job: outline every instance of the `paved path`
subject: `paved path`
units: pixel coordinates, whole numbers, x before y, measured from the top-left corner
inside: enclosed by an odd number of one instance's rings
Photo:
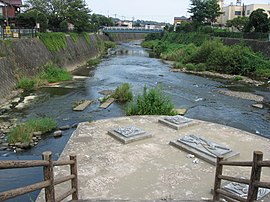
[[[138,117],[126,117],[96,121],[91,123],[81,123],[69,141],[60,158],[67,159],[69,154],[77,154],[78,158],[79,186],[80,187],[79,194],[81,199],[105,199],[128,200],[158,200],[163,199],[196,200],[198,201],[212,198],[210,191],[213,187],[214,181],[215,167],[201,160],[196,164],[192,163],[193,159],[188,159],[186,153],[167,144],[172,140],[175,140],[182,136],[192,134],[198,134],[227,146],[232,149],[240,152],[240,156],[234,158],[233,160],[252,160],[253,151],[258,150],[263,151],[265,159],[269,160],[270,154],[270,140],[236,129],[212,123],[195,120],[196,124],[178,131],[169,128],[158,123],[159,116],[146,116]],[[141,128],[153,134],[153,137],[140,141],[124,145],[117,141],[107,134],[108,130],[117,127],[129,126],[134,125]],[[225,167],[224,174],[236,176],[250,177],[250,169]],[[69,174],[69,169],[64,167],[56,169],[56,177]],[[265,168],[261,179],[270,181],[270,168]],[[63,193],[67,190],[70,183],[57,187],[57,194]]]

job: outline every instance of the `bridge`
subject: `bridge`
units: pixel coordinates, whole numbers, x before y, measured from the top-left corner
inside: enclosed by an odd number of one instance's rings
[[[161,29],[147,29],[143,27],[135,27],[131,28],[127,27],[105,27],[101,30],[105,33],[161,33],[165,30]]]

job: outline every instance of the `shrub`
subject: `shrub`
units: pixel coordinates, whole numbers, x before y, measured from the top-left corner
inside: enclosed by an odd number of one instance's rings
[[[234,76],[233,80],[238,81],[243,80],[243,77],[242,77],[238,75]]]
[[[47,49],[53,53],[58,52],[61,50],[66,48],[66,46],[67,46],[65,33],[56,32],[54,33],[39,33],[38,35],[40,39],[44,44],[47,48]]]
[[[40,118],[36,119],[31,119],[24,123],[19,125],[12,130],[8,136],[8,142],[11,143],[21,142],[24,143],[30,143],[30,142],[32,138],[33,132],[37,132],[40,131],[43,133],[49,132],[56,128],[57,124],[53,119],[49,118]]]
[[[132,101],[133,97],[133,95],[131,89],[130,84],[126,83],[123,83],[123,84],[116,88],[116,89],[112,95],[111,97],[115,98],[117,101],[122,102],[127,102]]]
[[[72,80],[72,76],[71,75],[66,69],[62,69],[53,65],[54,64],[50,64],[46,66],[44,71],[39,75],[39,77],[46,80],[51,83],[53,82],[64,81]]]
[[[196,65],[194,64],[189,63],[185,65],[185,68],[190,71],[196,71]]]
[[[90,59],[87,63],[87,65],[92,66],[97,66],[101,61],[101,59],[99,58],[93,58],[95,59]]]
[[[158,33],[149,33],[151,34],[147,34],[145,38],[145,41],[160,40],[162,39],[162,34]]]
[[[32,91],[35,87],[36,83],[34,79],[25,77],[21,78],[23,79],[20,79],[16,87],[19,88],[20,88],[26,91]]]
[[[174,110],[174,106],[171,101],[169,97],[167,97],[159,87],[157,88],[152,88],[148,90],[146,89],[148,88],[144,87],[143,94],[136,97],[135,102],[130,102],[127,107],[126,110],[126,114],[129,115],[176,115],[176,113]]]
[[[104,41],[105,49],[108,50],[110,48],[115,48],[116,47],[116,43],[111,41]]]
[[[177,69],[182,69],[186,66],[181,62],[177,62],[173,64],[173,67]]]

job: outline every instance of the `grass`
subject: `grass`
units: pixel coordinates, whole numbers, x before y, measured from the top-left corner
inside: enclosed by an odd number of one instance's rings
[[[70,73],[65,69],[60,68],[52,64],[48,64],[50,65],[47,65],[44,71],[40,73],[39,77],[46,80],[50,83],[62,81],[67,81],[72,80],[72,77]]]
[[[58,67],[52,64],[48,64],[50,65],[46,65],[44,71],[43,71],[36,76],[34,77],[22,77],[18,82],[16,87],[19,88],[23,89],[25,91],[31,91],[37,89],[37,88],[46,84],[55,82],[72,80],[72,75],[66,70]]]
[[[7,138],[8,143],[14,143],[18,142],[25,143],[30,143],[30,140],[31,142],[33,136],[33,132],[37,132],[39,131],[43,133],[43,134],[51,131],[56,128],[57,124],[53,119],[49,118],[39,118],[35,119],[31,119],[26,122],[19,125],[12,130],[8,136],[8,140]]]
[[[126,108],[126,115],[130,116],[131,115],[176,115],[176,113],[174,110],[174,105],[169,97],[164,94],[160,87],[154,88],[149,89],[148,91],[146,87],[144,87],[143,94],[136,97],[135,101],[128,103],[128,105]]]
[[[57,32],[53,33],[39,33],[38,35],[40,39],[44,44],[50,52],[55,53],[60,51],[61,50],[66,48],[67,46],[66,38],[65,33]]]
[[[133,94],[132,93],[130,84],[126,83],[121,84],[123,85],[118,86],[114,92],[114,93],[110,96],[114,98],[119,102],[125,103],[126,102],[132,101],[133,97]]]
[[[238,75],[234,76],[233,79],[235,81],[239,81],[243,80],[243,77],[242,77]]]
[[[74,43],[76,43],[77,42],[79,38],[79,34],[72,32],[69,33],[69,34]]]
[[[236,75],[240,75],[252,77],[270,77],[270,61],[261,54],[260,53],[256,53],[242,44],[238,45],[228,46],[224,45],[221,40],[213,40],[206,34],[199,33],[193,32],[195,33],[168,33],[161,39],[157,39],[143,42],[142,46],[152,49],[155,55],[163,59],[168,60],[175,61],[174,68],[184,68],[191,71],[209,71],[222,73]]]
[[[88,45],[91,45],[91,42],[89,34],[90,33],[84,32],[82,34],[84,37]]]
[[[93,59],[89,59],[91,60],[87,61],[87,65],[90,66],[97,66],[101,61],[101,59],[99,58],[95,58]]]

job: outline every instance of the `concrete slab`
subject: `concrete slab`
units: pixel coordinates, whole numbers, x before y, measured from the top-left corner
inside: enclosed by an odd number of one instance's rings
[[[84,102],[73,109],[75,111],[84,111],[88,106],[94,102],[93,100],[85,100]]]
[[[164,119],[167,117],[163,117],[159,119],[158,122],[173,129],[178,130],[182,129],[183,128],[191,126],[195,124],[196,123],[191,120],[187,118],[183,117],[183,120],[187,120],[182,122],[183,123],[177,124],[173,123],[167,120]]]
[[[145,132],[141,134],[135,136],[129,137],[125,137],[118,133],[113,130],[107,131],[109,132],[107,133],[111,136],[124,144],[129,144],[127,143],[135,142],[140,140],[144,140],[144,139],[152,137],[152,134]]]
[[[247,132],[221,125],[197,120],[193,120],[196,124],[191,127],[182,128],[181,130],[175,130],[157,123],[161,116],[136,116],[134,117],[125,117],[81,123],[73,134],[60,157],[61,160],[68,159],[70,154],[76,154],[78,161],[79,187],[79,195],[80,199],[137,200],[148,200],[173,199],[185,201],[191,200],[198,201],[212,198],[210,191],[214,186],[215,166],[200,160],[197,165],[191,162],[195,159],[187,158],[187,153],[170,146],[169,142],[183,136],[190,134],[200,134],[204,137],[240,152],[240,155],[232,158],[232,160],[250,161],[253,155],[253,151],[258,150],[263,151],[265,160],[269,160],[270,156],[270,140]],[[120,125],[134,125],[152,133],[154,137],[124,145],[113,139],[106,133],[109,129],[118,127]],[[240,167],[224,167],[224,175],[249,177],[250,173],[250,168]],[[69,167],[55,167],[55,178],[68,175],[69,173]],[[56,187],[56,192],[58,196],[66,192],[70,186],[70,182],[68,182]],[[264,168],[261,179],[264,181],[270,181],[270,168]],[[37,201],[44,201],[41,197]]]
[[[105,102],[100,105],[100,108],[106,109],[116,100],[113,98],[109,98],[109,99],[105,101]]]

